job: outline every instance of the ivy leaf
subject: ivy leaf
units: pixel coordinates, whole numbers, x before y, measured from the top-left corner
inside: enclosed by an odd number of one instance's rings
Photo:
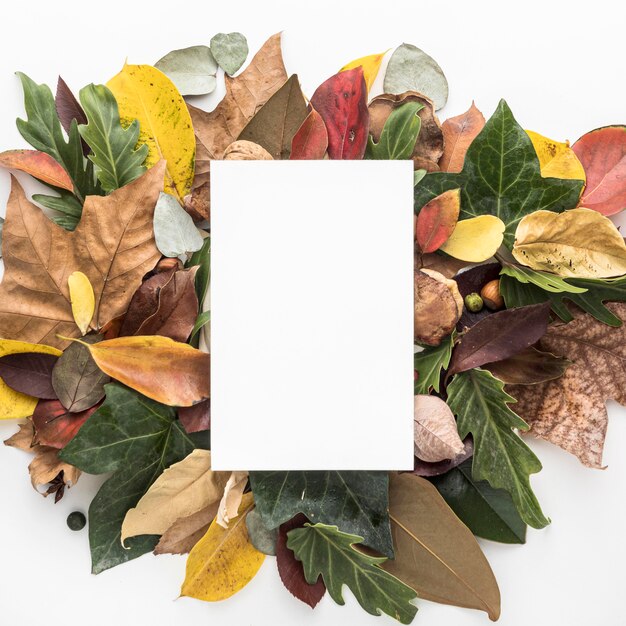
[[[498,217],[506,224],[505,242],[508,247],[512,247],[516,226],[524,216],[538,210],[549,210],[559,212],[577,206],[583,181],[546,178],[541,177],[539,161],[530,138],[517,122],[505,101],[501,100],[495,112],[467,150],[462,171],[458,173],[435,172],[427,174],[415,189],[415,207],[417,211],[433,198],[448,190],[460,187],[462,191],[461,206],[461,218],[470,218],[489,213]]]
[[[337,527],[318,523],[314,525],[307,524],[302,528],[293,529],[288,533],[287,546],[294,551],[296,558],[302,561],[306,579],[309,584],[315,584],[320,574],[330,595],[337,604],[344,605],[342,590],[344,584],[349,587],[364,610],[373,615],[379,615],[383,612],[404,624],[410,624],[418,609],[412,602],[417,596],[412,589],[390,574],[379,568],[386,558],[369,556],[355,549],[353,545],[361,543],[363,539],[359,536],[339,531]]]
[[[250,480],[258,510],[268,528],[274,528],[302,513],[311,521],[337,525],[348,532],[359,533],[366,545],[390,557],[394,556],[388,512],[388,477],[385,472],[329,471],[306,472],[302,471],[275,472],[250,472]]]
[[[155,536],[143,536],[127,541],[128,550],[120,542],[122,522],[128,510],[134,507],[152,484],[167,467],[182,460],[197,447],[176,419],[175,409],[160,404],[118,384],[106,384],[106,400],[98,410],[87,420],[78,433],[59,455],[61,459],[92,474],[115,473],[103,485],[92,502],[89,511],[89,533],[92,558],[92,571],[96,574],[153,550],[158,540]]]
[[[415,353],[414,358],[414,368],[417,373],[417,378],[415,382],[415,395],[429,394],[431,387],[437,394],[440,390],[441,371],[447,369],[450,359],[454,342],[454,331],[448,338],[443,340],[438,346],[430,346],[426,347],[420,352]]]
[[[473,479],[471,470],[472,460],[468,459],[445,474],[432,477],[430,480],[453,511],[474,534],[480,537],[503,543],[523,544],[526,540],[526,525],[520,517],[510,496],[505,490],[492,488],[487,481],[477,481]]]
[[[365,158],[383,160],[399,160],[411,158],[421,127],[421,119],[417,114],[425,106],[418,102],[407,102],[391,112],[385,123],[378,142],[374,143],[373,136],[369,135]]]
[[[513,429],[528,430],[528,425],[509,408],[508,404],[516,401],[504,391],[504,384],[486,370],[474,369],[456,375],[448,387],[448,405],[457,416],[459,434],[463,439],[471,432],[474,439],[474,452],[472,474],[475,480],[487,480],[492,487],[504,489],[509,492],[522,519],[533,528],[542,528],[550,523],[544,515],[530,485],[529,475],[541,471],[541,463]]]
[[[147,170],[143,165],[148,153],[148,146],[144,144],[135,149],[139,136],[139,120],[133,120],[127,128],[122,128],[116,99],[106,86],[90,84],[82,89],[79,94],[80,100],[89,122],[78,127],[79,133],[93,151],[88,157],[96,165],[96,173],[104,191],[109,193],[131,182],[141,176]]]

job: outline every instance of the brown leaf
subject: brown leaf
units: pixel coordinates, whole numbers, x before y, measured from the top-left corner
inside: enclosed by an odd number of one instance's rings
[[[514,410],[529,424],[531,433],[552,443],[577,456],[585,466],[597,468],[602,468],[602,454],[608,421],[605,403],[610,398],[626,406],[626,324],[619,327],[607,326],[590,315],[573,309],[574,320],[568,323],[553,323],[537,346],[541,349],[565,357],[573,363],[560,378],[536,385],[507,387],[511,394],[518,400]],[[607,307],[624,322],[626,322],[626,303],[607,303]]]
[[[483,368],[488,370],[497,378],[508,384],[514,384],[531,385],[559,378],[569,366],[571,362],[548,352],[543,352],[533,347],[530,347],[504,360],[484,365]]]
[[[464,451],[464,445],[458,434],[455,417],[445,401],[436,396],[426,395],[415,395],[414,400],[414,438],[415,456],[424,461],[434,463],[455,458]]]
[[[208,399],[189,407],[178,407],[178,417],[186,432],[190,434],[197,432],[201,432],[210,429],[210,400]]]
[[[33,444],[34,430],[32,422],[28,420],[19,425],[20,430],[3,443],[8,446],[32,453],[35,457],[28,467],[33,488],[45,497],[50,494],[39,490],[49,484],[63,472],[62,481],[64,485],[75,485],[81,474],[80,470],[60,460],[58,456],[59,450],[48,446]]]
[[[469,434],[463,441],[464,449],[459,455],[451,459],[433,463],[426,462],[416,457],[414,463],[414,468],[412,473],[418,476],[427,477],[439,476],[446,473],[459,465],[472,456],[474,450],[472,437]]]
[[[96,308],[91,326],[97,329],[125,311],[144,274],[153,268],[161,256],[155,245],[152,223],[153,212],[162,184],[164,165],[162,161],[135,181],[107,196],[88,196],[84,205],[82,218],[75,231],[69,232],[53,223],[38,207],[28,201],[19,183],[13,178],[3,233],[5,272],[0,288],[0,336],[59,347],[67,344],[56,336],[77,337],[81,335],[72,315],[67,277],[75,271],[81,271],[89,278],[95,294]]]
[[[438,272],[447,278],[452,278],[462,269],[468,266],[468,262],[457,259],[444,254],[431,253],[431,254],[420,254],[416,250],[415,259],[415,269],[431,269]]]
[[[233,471],[230,476],[224,488],[224,493],[220,502],[216,519],[216,523],[224,528],[228,528],[229,522],[238,515],[238,511],[242,501],[243,493],[248,482],[248,471]]]
[[[382,94],[373,99],[369,104],[370,120],[370,132],[374,142],[378,142],[385,123],[392,111],[407,102],[419,102],[424,106],[417,114],[421,120],[421,127],[412,157],[416,169],[425,169],[429,172],[439,171],[438,163],[443,153],[444,147],[444,139],[441,126],[434,110],[432,101],[424,95],[410,91],[402,94]]]
[[[444,140],[444,150],[439,165],[441,171],[458,173],[462,171],[466,152],[474,139],[480,132],[486,123],[483,115],[472,102],[471,106],[465,113],[448,119],[443,123],[442,128]]]
[[[164,554],[185,554],[189,552],[207,532],[211,523],[215,518],[219,504],[219,502],[215,502],[211,504],[191,515],[178,519],[162,536],[154,551],[155,555]]]

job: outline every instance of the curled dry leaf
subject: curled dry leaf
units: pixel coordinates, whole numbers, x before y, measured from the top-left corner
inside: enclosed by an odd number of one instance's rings
[[[626,126],[610,126],[591,131],[583,136],[571,148],[582,164],[586,174],[587,184],[583,192],[580,205],[599,212],[604,215],[612,215],[621,211],[626,207]]]
[[[0,166],[10,169],[15,169],[25,172],[47,184],[72,192],[74,187],[71,179],[63,167],[56,162],[52,157],[45,153],[35,150],[24,149],[20,150],[11,150],[0,153]]]
[[[417,217],[416,230],[416,241],[423,253],[432,253],[439,249],[447,240],[455,229],[458,219],[460,208],[460,189],[451,189],[434,198],[422,207]]]
[[[613,223],[599,212],[584,208],[577,208],[558,214],[548,211],[537,211],[523,218],[518,225],[515,235],[515,242],[512,252],[518,262],[535,270],[552,272],[564,277],[601,278],[620,276],[626,273],[626,244],[623,237]]]
[[[57,400],[40,400],[32,415],[32,420],[35,431],[35,442],[42,445],[60,449],[64,448],[74,437],[91,414],[95,412],[99,406],[98,404],[79,412],[70,412]]]
[[[238,140],[228,145],[224,152],[223,159],[226,160],[273,160],[272,155],[262,146],[252,141],[244,140]]]
[[[445,402],[436,396],[424,395],[416,395],[414,399],[414,438],[415,456],[424,461],[433,463],[448,459],[452,459],[464,451],[464,445],[459,437],[454,416]]]
[[[585,172],[577,156],[569,146],[569,142],[557,142],[532,131],[526,131],[532,142],[539,159],[541,174],[544,177],[551,177],[565,179],[571,179],[586,180]]]
[[[443,153],[444,147],[444,140],[441,126],[435,113],[432,101],[420,93],[410,91],[396,95],[387,93],[373,98],[368,107],[370,116],[370,133],[373,139],[377,143],[387,120],[392,111],[408,102],[417,102],[423,106],[417,114],[421,121],[421,128],[412,155],[415,169],[424,169],[429,172],[438,171],[439,167],[437,164]]]
[[[439,248],[451,256],[468,262],[479,263],[491,258],[502,244],[504,236],[505,224],[498,217],[491,215],[482,215],[459,221],[449,238]]]
[[[448,284],[437,279],[423,271],[415,271],[414,276],[414,295],[415,299],[414,328],[414,339],[416,343],[434,346],[439,345],[444,337],[450,334],[461,316],[462,304],[459,310],[459,303],[453,290]]]
[[[462,171],[467,150],[472,142],[485,125],[485,118],[472,101],[471,107],[463,114],[450,118],[443,122],[442,129],[444,140],[444,151],[439,163],[440,171],[458,173]]]
[[[216,523],[224,528],[228,528],[229,523],[233,518],[237,516],[245,488],[248,482],[248,471],[233,471],[230,476],[224,488],[224,492],[219,505],[216,519]]]
[[[585,466],[597,468],[602,467],[602,454],[608,421],[605,401],[612,399],[626,406],[626,324],[612,328],[577,309],[571,311],[575,319],[568,323],[552,323],[538,345],[540,349],[565,357],[573,362],[561,377],[532,386],[512,386],[508,389],[518,401],[515,407],[516,412],[528,422],[531,433],[556,445],[577,456]],[[626,303],[608,303],[607,307],[622,321],[626,322]]]
[[[293,137],[290,158],[292,160],[303,160],[324,159],[328,145],[328,134],[323,119],[317,111],[311,107],[310,111],[302,124]]]
[[[219,502],[215,502],[189,516],[180,518],[169,528],[165,531],[154,550],[155,555],[164,554],[185,554],[189,552],[207,532],[210,525],[215,518]]]
[[[508,384],[532,385],[559,378],[571,364],[569,360],[537,349],[531,346],[501,361],[490,363],[483,366],[497,378]]]

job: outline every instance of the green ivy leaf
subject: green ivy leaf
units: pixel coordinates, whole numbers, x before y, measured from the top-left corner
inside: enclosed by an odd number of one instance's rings
[[[444,339],[439,346],[432,346],[426,347],[420,352],[414,354],[414,368],[418,373],[418,379],[415,381],[414,390],[415,395],[429,394],[431,387],[436,392],[440,392],[440,382],[441,372],[448,367],[453,349],[455,332],[453,332],[449,337]]]
[[[266,472],[250,472],[250,479],[256,506],[268,528],[275,528],[302,512],[310,521],[336,525],[347,531],[356,533],[363,537],[366,545],[390,557],[394,554],[388,510],[388,476],[386,472],[364,471],[316,471]]]
[[[503,543],[524,544],[526,539],[526,525],[520,517],[508,492],[501,489],[493,489],[487,481],[475,481],[472,476],[472,460],[471,458],[446,473],[429,479],[435,486],[452,510],[474,534],[480,537]]]
[[[421,127],[421,118],[416,114],[425,106],[418,102],[408,102],[392,111],[385,123],[378,143],[374,143],[372,136],[369,136],[365,158],[381,160],[395,160],[410,159],[414,149]]]
[[[530,484],[529,475],[541,471],[543,465],[513,429],[527,430],[529,425],[509,408],[508,404],[516,400],[504,391],[504,383],[485,370],[473,369],[456,375],[448,386],[448,404],[457,417],[459,436],[463,439],[471,432],[474,440],[474,452],[472,472],[474,480],[487,480],[492,487],[503,489],[509,492],[522,519],[533,528],[542,528],[550,523],[543,513]]]
[[[141,176],[147,170],[143,165],[148,153],[148,145],[144,144],[135,149],[139,136],[139,121],[134,119],[126,129],[121,125],[117,101],[107,86],[90,84],[82,89],[79,94],[80,101],[88,120],[87,124],[78,126],[79,133],[92,150],[89,159],[96,165],[96,173],[104,191],[109,193],[131,182]]]
[[[94,474],[115,472],[102,486],[89,507],[89,535],[92,560],[92,570],[95,574],[140,556],[154,548],[159,539],[148,535],[128,540],[126,549],[121,543],[121,525],[128,510],[135,506],[151,485],[166,468],[186,457],[197,445],[200,440],[191,438],[176,419],[175,409],[155,402],[119,384],[113,383],[105,386],[106,398],[103,404],[85,423],[76,436],[59,454],[62,459],[86,472]]]
[[[470,146],[465,157],[464,168],[460,173],[428,173],[415,189],[415,208],[417,213],[428,201],[444,192],[458,187],[462,188],[461,205],[461,220],[491,213],[503,220],[506,226],[504,241],[509,248],[513,245],[515,231],[518,223],[525,215],[540,210],[562,211],[576,206],[583,186],[583,181],[541,177],[538,158],[528,135],[517,122],[505,101],[501,100],[495,112]]]
[[[381,611],[404,624],[411,623],[417,611],[417,607],[411,602],[417,597],[415,591],[379,567],[386,558],[369,556],[357,550],[353,546],[364,541],[360,536],[342,532],[335,526],[330,526],[318,523],[314,525],[308,524],[301,528],[291,530],[287,536],[287,547],[293,551],[297,559],[302,562],[306,581],[313,585],[321,575],[330,595],[337,604],[341,605],[345,603],[342,593],[343,584],[348,586],[363,609],[373,615],[380,615]]]

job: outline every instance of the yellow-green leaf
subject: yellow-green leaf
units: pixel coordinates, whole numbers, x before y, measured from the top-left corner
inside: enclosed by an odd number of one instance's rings
[[[211,602],[227,599],[242,589],[256,574],[264,561],[265,555],[254,548],[249,538],[245,520],[247,515],[254,506],[252,493],[247,493],[243,497],[237,516],[226,529],[213,521],[204,537],[196,544],[190,553],[187,561],[185,578],[181,590],[181,595]]]
[[[539,159],[541,176],[545,178],[550,177],[565,179],[586,180],[585,172],[581,163],[569,145],[569,142],[557,142],[532,131],[526,131],[531,140]]]
[[[549,211],[537,211],[523,218],[517,227],[515,243],[512,252],[517,261],[536,270],[548,271],[564,277],[605,278],[626,275],[626,247],[624,239],[613,223],[606,217],[596,211],[584,208],[576,208],[559,214]]]
[[[482,215],[477,217],[459,221],[452,234],[440,249],[455,258],[469,262],[482,262],[493,256],[502,243],[505,227],[503,221],[494,215]]]
[[[87,276],[83,273],[79,271],[75,271],[68,277],[68,285],[70,296],[72,312],[75,321],[83,336],[87,333],[95,310],[95,298],[93,288]]]
[[[363,68],[364,77],[367,89],[369,91],[377,76],[384,57],[387,51],[381,53],[365,56],[357,59],[347,64],[341,68],[340,72],[361,67]]]
[[[5,419],[19,419],[32,415],[38,401],[37,399],[14,390],[9,387],[0,378],[0,420]],[[11,354],[32,352],[48,354],[59,356],[62,354],[60,350],[52,347],[40,344],[33,344],[25,342],[5,339],[0,339],[0,357]]]
[[[190,191],[194,173],[195,149],[195,138],[190,115],[184,100],[171,80],[160,71],[150,65],[130,65],[126,64],[120,73],[113,77],[107,84],[117,100],[122,125],[128,127],[135,119],[139,120],[140,130],[138,145],[147,143],[149,150],[145,163],[146,167],[150,168],[162,159],[166,159],[167,165],[164,180],[164,190],[181,200]]]

